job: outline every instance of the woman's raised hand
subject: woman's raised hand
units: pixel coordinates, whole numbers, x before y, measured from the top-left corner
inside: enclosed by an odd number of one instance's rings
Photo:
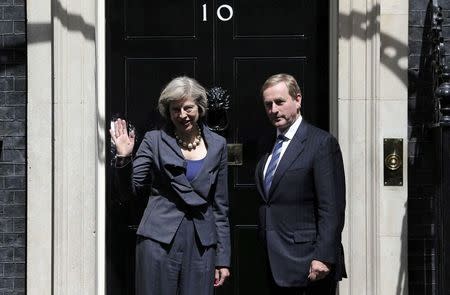
[[[117,156],[125,157],[131,155],[132,153],[135,141],[135,134],[132,130],[128,135],[127,125],[126,121],[119,118],[114,123],[114,130],[110,129],[111,137],[116,147],[116,152]]]

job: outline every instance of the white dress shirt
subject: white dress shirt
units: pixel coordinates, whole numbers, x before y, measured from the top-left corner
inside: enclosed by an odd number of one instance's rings
[[[277,130],[277,138],[279,134],[283,134],[286,138],[286,139],[283,143],[281,148],[280,155],[275,171],[276,171],[277,167],[283,156],[288,146],[299,127],[302,120],[302,116],[300,114],[299,116],[296,120],[284,133]],[[265,164],[264,171],[264,177],[265,177],[268,166],[272,157],[273,151],[273,149],[267,160]]]

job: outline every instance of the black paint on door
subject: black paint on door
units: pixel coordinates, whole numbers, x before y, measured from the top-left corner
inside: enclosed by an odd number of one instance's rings
[[[219,289],[216,294],[266,294],[266,267],[263,263],[264,254],[257,240],[257,218],[256,211],[258,199],[253,178],[257,158],[256,153],[261,136],[273,131],[265,116],[258,89],[269,75],[281,72],[290,73],[297,78],[303,91],[302,113],[305,119],[324,129],[328,129],[329,122],[328,39],[328,3],[324,0],[264,0],[256,1],[190,0],[153,1],[143,0],[107,0],[107,111],[106,126],[116,116],[126,117],[136,128],[139,142],[145,132],[160,125],[161,121],[156,109],[157,100],[164,85],[176,76],[187,75],[195,78],[206,87],[221,86],[231,94],[231,105],[228,128],[224,133],[229,143],[242,143],[244,165],[229,167],[229,182],[232,235],[232,276],[224,288]],[[135,230],[147,200],[121,199],[114,190],[112,169],[107,170],[107,294],[133,294],[133,279]],[[225,19],[231,16],[229,7],[234,11],[230,21],[221,21],[217,15]],[[107,155],[107,161],[111,161],[111,155]]]

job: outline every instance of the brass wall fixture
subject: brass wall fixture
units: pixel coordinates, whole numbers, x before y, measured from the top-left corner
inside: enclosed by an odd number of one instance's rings
[[[385,138],[384,141],[384,186],[403,186],[403,138]]]
[[[243,148],[242,144],[236,143],[234,144],[227,144],[228,152],[228,165],[233,166],[239,166],[243,165]]]
[[[399,169],[402,163],[402,162],[398,154],[395,153],[395,150],[394,153],[387,156],[386,155],[385,162],[385,166],[390,170],[394,171]]]

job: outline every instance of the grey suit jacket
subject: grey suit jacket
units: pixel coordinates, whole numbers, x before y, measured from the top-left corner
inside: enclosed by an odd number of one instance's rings
[[[337,281],[346,276],[345,271],[341,235],[344,223],[345,205],[345,183],[343,163],[340,149],[336,139],[328,133],[309,124],[303,120],[280,161],[274,176],[268,195],[263,190],[263,174],[264,166],[271,151],[273,144],[268,144],[267,149],[257,166],[255,175],[257,188],[261,196],[259,211],[260,236],[266,248],[273,277],[277,285],[285,287],[302,287],[307,285],[310,264],[313,259],[318,260],[332,264],[332,275]]]
[[[230,242],[227,167],[227,152],[225,139],[202,126],[202,131],[207,147],[207,154],[201,170],[192,182],[188,181],[185,173],[187,164],[173,135],[170,130],[158,130],[147,132],[137,152],[132,164],[116,169],[120,187],[129,189],[137,196],[150,196],[136,234],[167,244],[171,242],[184,216],[189,215],[193,220],[200,241],[203,246],[209,246],[216,245],[216,266],[230,266]]]

